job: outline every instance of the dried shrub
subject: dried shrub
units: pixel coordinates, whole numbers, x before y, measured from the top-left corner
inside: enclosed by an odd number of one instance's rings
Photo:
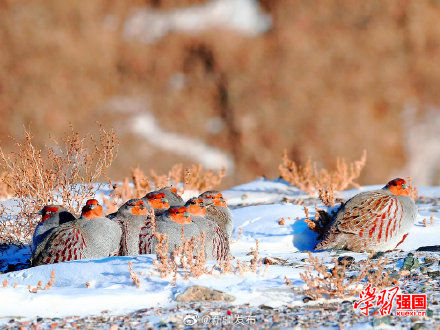
[[[14,150],[8,153],[0,148],[0,165],[8,172],[5,181],[12,192],[12,197],[17,198],[15,207],[19,211],[14,211],[5,207],[1,210],[0,231],[0,242],[24,243],[28,242],[39,220],[36,214],[45,204],[62,204],[74,213],[79,213],[82,205],[87,199],[93,197],[103,184],[97,183],[105,175],[105,171],[111,164],[116,156],[117,142],[114,130],[107,131],[99,124],[97,136],[90,134],[82,137],[72,127],[60,143],[54,139],[50,140],[54,146],[47,146],[42,150],[35,147],[33,137],[29,131],[25,131],[23,142],[16,141]]]
[[[238,274],[244,277],[246,272],[253,272],[257,273],[259,267],[261,267],[263,263],[263,259],[259,255],[259,243],[257,239],[255,248],[251,248],[251,251],[247,254],[252,256],[251,260],[247,262],[239,260],[240,259],[235,259],[235,264],[232,263],[232,257],[230,256],[223,261],[219,261],[213,268],[211,271],[211,274],[215,267],[219,272],[221,274],[233,273]],[[264,267],[263,274],[267,268],[268,267]]]
[[[365,149],[360,160],[347,164],[344,158],[337,158],[336,163],[336,168],[333,172],[325,169],[318,170],[316,163],[309,158],[305,165],[297,165],[294,161],[289,159],[285,150],[282,162],[279,166],[280,176],[289,183],[306,192],[310,195],[316,197],[321,195],[328,204],[334,204],[334,194],[339,192],[350,186],[359,187],[359,185],[353,181],[359,177],[362,169],[365,165],[367,158],[367,154]]]
[[[167,277],[174,269],[174,265],[172,264],[172,260],[168,254],[168,235],[155,232],[155,236],[158,242],[156,246],[156,255],[158,261],[154,260],[154,266],[156,270],[160,275],[161,279]]]
[[[277,221],[280,226],[285,225],[285,219],[286,218],[282,217],[277,220],[279,221]]]
[[[131,180],[126,177],[121,184],[116,183],[111,186],[113,187],[109,198],[102,196],[103,201],[109,213],[116,211],[119,205],[132,198],[139,198],[154,189],[160,189],[164,187],[172,185],[177,188],[181,186],[180,190],[181,194],[185,190],[189,190],[204,191],[212,189],[219,185],[225,175],[225,169],[215,172],[211,170],[205,172],[200,164],[195,164],[188,168],[184,169],[182,164],[175,164],[166,175],[159,175],[153,170],[150,171],[150,176],[148,176],[138,167],[131,170]]]
[[[335,264],[329,270],[322,261],[318,257],[314,257],[309,251],[309,257],[306,261],[310,264],[306,267],[306,271],[300,274],[301,279],[305,282],[306,286],[304,290],[305,294],[313,299],[326,298],[341,298],[354,296],[362,290],[362,284],[369,283],[375,287],[382,288],[390,286],[394,283],[390,276],[390,270],[385,268],[388,259],[382,259],[372,260],[370,255],[366,260],[359,263],[360,265],[357,275],[352,274],[348,274],[347,265],[347,260],[343,260],[340,264],[336,258],[331,261]]]
[[[52,270],[50,279],[47,283],[43,289],[43,290],[47,290],[51,288],[55,280],[55,270]]]
[[[410,191],[410,197],[414,199],[415,201],[418,197],[418,190],[416,186],[413,186],[411,177],[407,177],[407,181]]]
[[[210,190],[219,185],[225,175],[225,169],[224,167],[216,173],[212,170],[205,171],[204,173],[202,165],[198,164],[196,165],[192,165],[191,168],[185,169],[184,174],[184,190],[190,190],[203,191]]]
[[[305,206],[304,205],[305,218],[304,222],[307,224],[309,229],[319,234],[318,238],[322,237],[322,236],[325,232],[325,231],[329,224],[332,220],[332,217],[324,210],[318,209],[316,205],[315,206],[316,213],[315,214],[315,219],[310,219],[309,215],[309,211],[307,207]]]
[[[130,277],[134,285],[139,288],[141,287],[141,284],[139,276],[133,270],[132,265],[133,267],[132,262],[128,262],[129,271]]]
[[[8,198],[12,193],[11,189],[10,188],[7,183],[7,177],[8,173],[9,172],[5,171],[1,173],[0,174],[0,198]]]
[[[333,189],[327,189],[323,187],[320,187],[318,190],[318,197],[322,202],[325,206],[331,207],[335,205],[336,201],[335,192]]]
[[[179,269],[184,273],[184,277],[187,278],[190,276],[197,278],[204,274],[209,273],[206,267],[205,246],[205,234],[199,235],[190,239],[185,238],[183,228],[182,229],[181,237],[182,243],[178,246],[170,253],[168,253],[168,238],[166,234],[154,233],[158,242],[156,247],[157,259],[154,263],[155,269],[163,279],[173,273],[173,282],[175,283],[177,276],[177,272]]]
[[[6,279],[4,279],[2,288],[6,288],[8,283],[8,280]]]
[[[178,272],[182,274],[186,281],[191,277],[198,278],[204,274],[213,275],[215,270],[220,274],[234,273],[243,276],[245,272],[257,272],[258,268],[262,265],[262,258],[259,257],[259,243],[256,239],[256,247],[251,249],[249,253],[253,257],[248,262],[235,259],[235,265],[231,262],[233,258],[230,254],[223,260],[218,260],[209,270],[206,264],[205,249],[205,237],[204,233],[190,239],[183,238],[183,230],[181,235],[182,243],[174,250],[168,254],[168,237],[164,234],[155,233],[158,240],[158,245],[156,246],[157,260],[154,261],[154,267],[161,277],[164,278],[172,276],[172,281],[175,286],[177,278]]]
[[[42,282],[41,280],[38,282],[36,287],[32,288],[31,285],[28,285],[28,291],[32,293],[36,293],[40,290],[49,290],[52,286],[55,280],[55,270],[52,270],[50,279],[42,289]]]

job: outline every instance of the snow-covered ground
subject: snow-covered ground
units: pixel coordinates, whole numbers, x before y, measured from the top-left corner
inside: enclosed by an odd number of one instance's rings
[[[303,207],[287,201],[307,198],[304,193],[282,181],[260,179],[253,182],[235,187],[224,191],[234,217],[234,241],[231,245],[232,255],[241,260],[250,260],[247,254],[255,245],[255,239],[259,239],[260,257],[278,257],[288,261],[288,266],[274,265],[260,267],[256,273],[250,272],[244,274],[204,275],[197,279],[191,278],[187,280],[178,275],[176,286],[172,286],[172,277],[163,279],[154,271],[153,262],[156,256],[148,255],[108,258],[97,260],[83,260],[35,267],[0,275],[0,318],[7,319],[13,316],[35,317],[40,316],[96,315],[105,310],[115,313],[122,313],[153,306],[169,306],[175,304],[174,297],[192,285],[201,285],[220,290],[237,297],[233,304],[249,304],[254,307],[262,304],[274,307],[285,305],[299,305],[303,303],[302,299],[285,284],[285,276],[290,279],[295,287],[302,287],[304,283],[300,277],[304,264],[303,259],[307,257],[306,251],[312,251],[317,236],[308,229],[304,221],[305,214]],[[440,240],[440,211],[436,203],[429,202],[429,197],[440,197],[440,187],[419,188],[419,195],[426,197],[427,203],[418,203],[419,213],[415,225],[401,248],[406,251],[413,250],[421,246],[438,245]],[[40,280],[44,284],[49,281],[52,270],[55,270],[55,281],[49,290],[32,293],[28,292],[28,285],[35,287]],[[8,250],[9,256],[0,254],[0,259],[24,259],[28,250],[25,248],[20,250]],[[141,279],[141,287],[137,288],[131,281],[128,269],[128,261],[133,262],[133,268]],[[347,198],[359,192],[356,188],[342,193],[341,198]],[[428,219],[434,214],[434,224],[427,227],[423,226],[423,217]],[[326,252],[318,252],[319,257],[329,260],[334,253]],[[366,254],[344,253],[353,256],[358,260],[366,258]],[[279,225],[278,221],[280,217],[285,217],[285,225]],[[314,216],[315,207],[309,206],[310,216]],[[7,288],[1,288],[4,279],[8,280]],[[374,189],[378,186],[366,186],[362,190]],[[241,227],[241,237],[237,236]],[[317,204],[321,209],[325,206]]]
[[[145,43],[153,43],[169,33],[176,32],[189,33],[196,34],[209,29],[225,29],[234,31],[245,36],[254,36],[267,31],[270,27],[272,22],[270,16],[262,12],[257,1],[253,0],[213,0],[205,4],[164,11],[155,11],[148,9],[139,9],[132,14],[125,23],[123,29],[124,37],[129,40],[135,39]]]

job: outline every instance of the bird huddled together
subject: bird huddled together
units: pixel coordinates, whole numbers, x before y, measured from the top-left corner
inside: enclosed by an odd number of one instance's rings
[[[128,200],[114,213],[104,216],[103,207],[94,199],[88,200],[82,210],[81,216],[77,218],[61,205],[46,205],[40,212],[42,219],[34,231],[31,264],[38,265],[73,260],[155,253],[161,237],[167,236],[168,254],[176,250],[186,241],[197,237],[197,245],[193,255],[203,248],[207,260],[225,260],[229,255],[229,244],[233,228],[233,220],[232,215],[221,193],[217,191],[207,191],[185,203],[175,188],[167,187],[147,194],[142,198]],[[343,204],[335,214],[329,215],[314,250],[331,249],[344,249],[358,252],[371,251],[386,251],[395,249],[404,241],[416,219],[417,211],[414,200],[410,197],[411,189],[404,179],[393,179],[381,189],[359,193]]]
[[[116,212],[105,216],[103,208],[96,199],[90,199],[82,209],[81,216],[77,218],[61,205],[46,205],[39,213],[42,217],[33,235],[31,265],[48,264],[73,260],[102,258],[113,256],[120,256],[155,253],[159,240],[160,235],[166,235],[168,239],[168,252],[174,251],[187,239],[198,238],[197,249],[204,249],[206,259],[225,260],[229,254],[229,241],[232,235],[233,223],[232,215],[221,193],[217,191],[206,191],[199,196],[190,199],[185,203],[174,187],[167,187],[156,191],[150,192],[140,199],[131,199],[124,203]]]

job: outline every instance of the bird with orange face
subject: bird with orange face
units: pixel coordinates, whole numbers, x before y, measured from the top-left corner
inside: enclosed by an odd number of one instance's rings
[[[63,224],[59,226],[41,242],[42,247],[38,254],[34,254],[31,260],[32,265],[37,265],[54,263],[73,260],[101,258],[118,255],[119,251],[122,232],[118,223],[109,219],[104,216],[102,206],[94,199],[90,199],[82,209],[82,213],[80,218]]]
[[[184,206],[185,203],[179,194],[176,188],[171,186],[166,187],[162,188],[159,190],[152,193],[164,193],[165,197],[168,201],[170,205],[170,207]]]
[[[176,207],[171,207],[163,214],[156,218],[155,227],[156,232],[160,234],[166,234],[168,238],[168,253],[177,250],[179,246],[183,244],[182,237],[182,230],[183,232],[183,237],[189,240],[193,237],[201,236],[200,228],[191,220],[191,216],[188,210],[185,206],[178,206]],[[200,244],[198,245],[196,249],[200,248]]]
[[[227,204],[221,192],[217,191],[206,191],[199,196],[203,201],[206,206],[206,213],[205,217],[217,223],[221,229],[225,234],[228,240],[230,240],[232,236],[233,226],[233,219],[232,214],[230,210],[227,206]]]
[[[147,222],[151,220],[150,215],[152,211],[149,203],[141,199],[131,199],[122,205],[114,215],[113,214],[112,220],[118,222],[122,229],[121,246],[120,255],[126,256],[129,255],[136,255],[140,253],[139,242],[142,228],[146,225]]]
[[[145,195],[142,199],[145,203],[149,203],[153,210],[155,215],[158,216],[164,213],[170,208],[170,204],[167,198],[166,197],[164,192],[150,192]]]
[[[155,253],[155,247],[157,243],[157,240],[154,233],[155,231],[156,216],[159,216],[163,214],[168,210],[170,206],[168,201],[165,197],[165,193],[151,192],[144,196],[141,200],[148,204],[152,209],[154,214],[150,214],[145,221],[141,228],[139,236],[139,254],[148,254]]]
[[[35,251],[42,241],[56,228],[60,225],[74,220],[76,219],[64,206],[51,204],[43,207],[38,213],[42,217],[40,221],[35,229],[33,236],[32,243],[32,251]]]
[[[191,221],[196,224],[205,237],[205,255],[208,260],[214,259],[215,260],[226,260],[229,254],[229,242],[226,235],[215,221],[210,220],[207,216],[207,209],[202,198],[196,198],[190,198],[185,205],[191,217]]]
[[[322,241],[317,244],[315,248],[317,250],[334,248],[337,249],[345,249],[357,252],[371,251],[375,252],[380,251],[387,251],[397,248],[405,239],[416,218],[417,212],[414,200],[410,196],[411,189],[403,179],[394,179],[381,189],[373,191],[364,192],[356,195],[350,199],[340,208],[324,233]]]

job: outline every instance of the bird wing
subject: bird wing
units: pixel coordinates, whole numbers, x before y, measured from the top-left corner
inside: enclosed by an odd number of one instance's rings
[[[152,222],[150,217],[148,217],[145,222],[143,226],[141,228],[139,240],[139,253],[142,254],[149,254],[154,253],[155,242],[157,241],[153,231],[153,222]]]
[[[40,255],[38,264],[45,264],[82,259],[84,255],[84,250],[86,247],[86,240],[80,229],[76,227],[64,226],[52,233],[46,243],[45,248]]]
[[[225,235],[222,231],[219,226],[215,226],[215,228],[213,240],[213,255],[217,257],[215,258],[218,260],[226,260],[229,254],[229,244],[227,239]]]
[[[386,194],[380,192],[373,192],[354,198],[347,202],[345,206],[337,216],[335,225],[338,231],[346,233],[358,235],[360,237],[372,237],[378,229],[378,241],[382,238],[386,240],[394,232],[400,228],[403,209],[401,202],[392,195]]]

